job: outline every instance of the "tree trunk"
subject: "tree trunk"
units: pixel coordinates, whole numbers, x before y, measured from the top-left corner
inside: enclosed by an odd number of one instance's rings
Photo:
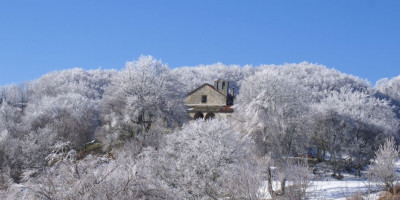
[[[272,174],[270,166],[268,166],[267,169],[267,175],[268,187],[268,191],[273,199],[274,199],[278,196],[283,196],[285,194],[285,190],[286,178],[284,178],[281,181],[280,187],[281,187],[279,191],[274,191],[272,185]]]

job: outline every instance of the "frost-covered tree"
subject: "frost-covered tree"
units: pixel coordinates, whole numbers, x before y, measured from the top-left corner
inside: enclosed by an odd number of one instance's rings
[[[202,198],[207,199],[226,198],[235,199],[260,198],[260,183],[265,179],[255,161],[254,146],[262,156],[269,155],[270,161],[261,165],[267,173],[267,182],[281,180],[284,187],[287,181],[293,184],[279,191],[267,188],[272,196],[293,199],[304,198],[308,180],[306,163],[294,163],[292,156],[303,155],[306,150],[316,150],[320,161],[327,159],[336,174],[340,174],[345,167],[360,170],[371,160],[374,150],[378,149],[376,162],[369,171],[379,170],[378,164],[386,162],[389,147],[377,146],[390,136],[398,141],[399,92],[400,78],[381,80],[373,90],[367,81],[319,65],[307,63],[277,65],[264,65],[257,67],[216,64],[177,68],[170,70],[167,65],[149,56],[142,56],[137,61],[128,62],[123,70],[94,70],[72,69],[49,73],[30,83],[0,87],[0,190],[8,189],[5,198],[14,199],[111,199],[171,199]],[[212,84],[217,78],[231,81],[236,89],[240,88],[235,104],[235,116],[229,120],[196,121],[185,124],[187,115],[183,102],[184,94],[205,82]],[[93,139],[99,140],[108,151],[103,155],[93,154],[85,155],[84,148]],[[379,177],[389,177],[390,173],[381,172]],[[24,184],[11,184],[11,179]],[[25,185],[29,189],[21,189]]]
[[[270,70],[275,72],[279,76],[285,77],[288,80],[294,81],[298,85],[304,86],[310,92],[312,97],[315,101],[319,101],[328,95],[332,91],[338,91],[344,87],[348,87],[358,91],[367,91],[371,90],[371,86],[369,82],[366,81],[352,75],[342,73],[334,69],[330,69],[325,66],[306,62],[296,64],[296,63],[291,64],[277,65],[261,65],[259,70]]]
[[[391,79],[385,78],[378,81],[377,82],[375,88],[376,90],[382,94],[387,96],[393,100],[397,104],[399,104],[400,102],[400,76],[398,76]]]
[[[80,148],[93,139],[100,120],[99,102],[104,92],[104,87],[108,85],[114,72],[97,70],[87,71],[75,68],[75,69],[53,72],[45,75],[32,83],[32,95],[31,100],[26,109],[25,119],[25,123],[30,124],[29,131],[35,132],[40,136],[40,132],[52,132],[50,138],[57,140],[71,141],[74,146]]]
[[[283,161],[281,160],[274,161],[270,153],[261,158],[262,167],[266,174],[266,186],[261,188],[260,189],[262,193],[267,194],[273,199],[305,199],[307,190],[311,185],[311,179],[309,173],[309,167],[306,159],[300,159]],[[288,182],[290,185],[286,186]]]
[[[80,68],[74,68],[66,70],[52,72],[44,75],[38,79],[32,82],[31,86],[32,92],[32,101],[34,97],[34,99],[39,100],[44,97],[55,97],[59,95],[68,94],[79,94],[89,99],[101,99],[104,92],[105,87],[109,85],[112,77],[116,74],[116,70],[84,70]]]
[[[342,88],[339,92],[333,91],[329,96],[313,106],[316,112],[314,117],[315,127],[312,137],[312,143],[318,150],[320,159],[324,159],[325,151],[329,152],[334,171],[339,173],[345,165],[353,167],[360,171],[369,161],[372,158],[374,149],[376,149],[378,144],[385,138],[396,136],[398,124],[398,120],[393,112],[393,108],[388,101],[378,99],[371,95],[365,92],[355,91],[351,88]]]
[[[22,122],[22,118],[25,112],[25,108],[30,98],[29,85],[28,83],[23,83],[25,84],[7,86],[0,88],[1,92],[0,93],[1,97],[0,104],[0,128],[3,131],[7,131],[10,136],[17,137],[22,137],[21,129],[20,124]]]
[[[265,153],[272,152],[276,155],[293,155],[297,153],[304,153],[307,142],[307,136],[305,128],[307,128],[309,111],[308,104],[311,101],[309,92],[295,82],[281,75],[275,70],[267,69],[257,73],[243,81],[240,93],[237,99],[236,110],[235,114],[239,120],[243,122],[243,129],[255,139],[257,143],[261,144],[260,149]]]
[[[376,91],[376,96],[387,100],[391,102],[395,107],[395,111],[397,115],[398,118],[400,118],[400,76],[398,76],[391,79],[385,78],[378,81],[377,82],[374,88],[377,92]],[[398,141],[398,138],[394,138]]]
[[[23,132],[23,128],[21,124],[22,111],[20,107],[18,107],[18,98],[10,98],[10,96],[14,96],[16,90],[13,89],[3,93],[4,94],[2,103],[0,105],[0,167],[0,171],[6,170],[9,175],[15,180],[18,181],[20,176],[22,172],[24,158],[21,151],[22,149]]]
[[[372,181],[376,182],[378,186],[382,187],[382,189],[385,189],[390,192],[393,193],[394,186],[395,182],[399,180],[399,176],[396,172],[396,163],[400,155],[400,151],[395,143],[394,138],[385,139],[385,143],[379,147],[375,154],[375,160],[369,168],[368,170],[371,175],[370,177]]]
[[[248,139],[242,137],[237,131],[233,130],[228,120],[198,120],[183,126],[182,129],[166,136],[165,144],[161,152],[160,162],[158,167],[161,179],[167,183],[171,190],[176,190],[184,194],[184,198],[210,198],[214,199],[227,197],[234,198],[257,198],[259,183],[258,175],[256,166],[252,159],[252,155],[248,154],[250,146]]]
[[[180,124],[185,120],[186,116],[185,110],[183,104],[183,98],[184,94],[181,89],[180,83],[170,77],[168,66],[160,61],[154,59],[150,56],[142,56],[136,61],[126,63],[125,69],[118,73],[114,78],[111,85],[107,88],[102,103],[102,111],[104,127],[103,132],[104,136],[115,140],[119,137],[127,137],[136,139],[139,137],[148,137],[149,133],[155,133],[149,130],[155,127],[173,127],[174,124]]]
[[[39,197],[45,199],[181,199],[181,196],[168,189],[167,185],[156,177],[156,170],[158,156],[156,151],[150,147],[143,150],[139,153],[135,145],[128,143],[123,147],[119,149],[114,159],[108,155],[98,156],[89,155],[80,160],[77,160],[76,153],[71,147],[71,143],[67,142],[59,142],[52,147],[52,151],[46,158],[49,164],[44,170],[41,176],[35,177],[30,177],[25,184],[30,190],[24,190],[22,194],[19,194],[19,199],[30,199]],[[16,195],[11,193],[10,197]]]
[[[78,149],[84,147],[87,142],[93,139],[96,130],[99,125],[99,113],[98,103],[102,96],[104,86],[108,84],[113,71],[101,70],[95,70],[87,71],[80,69],[71,69],[47,74],[32,82],[18,87],[4,87],[2,94],[3,99],[1,105],[3,113],[1,118],[7,119],[2,123],[6,128],[0,132],[6,135],[4,145],[6,149],[6,162],[11,171],[11,175],[15,181],[20,181],[21,175],[27,171],[33,170],[40,171],[45,163],[44,157],[50,152],[50,147],[60,140],[72,142],[74,148]]]
[[[355,91],[369,91],[370,87],[369,83],[356,77],[341,73],[336,70],[327,68],[323,66],[305,62],[298,64],[287,64],[279,66],[273,65],[263,65],[256,69],[253,75],[248,77],[242,82],[239,96],[237,98],[236,115],[244,124],[245,132],[252,134],[258,144],[265,148],[262,152],[266,153],[271,150],[275,153],[290,155],[303,153],[309,145],[309,139],[313,130],[311,125],[313,121],[312,116],[314,111],[310,110],[314,103],[322,101],[327,97],[329,97],[331,92],[340,91],[342,87],[347,87],[351,88]]]
[[[235,116],[242,122],[239,127],[243,128],[244,132],[253,136],[257,144],[261,144],[258,149],[265,153],[272,152],[276,158],[282,157],[276,155],[295,155],[303,152],[307,149],[316,150],[319,161],[324,161],[328,155],[335,172],[339,173],[345,167],[358,169],[358,173],[368,163],[379,143],[385,138],[393,136],[397,139],[398,120],[389,101],[376,98],[369,83],[356,77],[341,73],[333,69],[329,69],[323,66],[306,63],[288,64],[280,66],[271,65],[259,67],[254,75],[247,78],[242,82],[240,93],[237,99]]]
[[[227,120],[212,120],[210,121],[197,121],[183,126],[182,130],[176,131],[166,136],[165,145],[161,146],[158,151],[151,147],[141,149],[134,143],[125,143],[124,147],[114,149],[112,153],[116,158],[105,156],[97,156],[89,155],[80,161],[75,158],[76,154],[69,143],[58,143],[52,147],[52,151],[46,158],[49,164],[44,170],[41,176],[28,177],[26,184],[30,189],[23,194],[27,200],[36,196],[43,198],[58,199],[107,199],[111,198],[124,199],[173,199],[196,198],[218,198],[222,197],[237,198],[257,198],[261,178],[257,172],[257,166],[248,151],[251,146],[247,138],[241,138],[240,134],[234,131]]]
[[[254,68],[248,65],[243,67],[236,65],[232,65],[228,66],[221,63],[215,63],[217,64],[206,65],[202,65],[190,67],[182,67],[171,70],[171,74],[172,78],[180,82],[185,93],[187,93],[205,83],[213,85],[215,80],[222,79],[230,81],[231,87],[235,88],[237,93],[243,79],[254,73]]]
[[[15,107],[16,107],[20,108],[20,112],[23,113],[23,111],[30,99],[32,90],[31,89],[31,85],[28,81],[27,83],[21,83],[17,85],[15,85],[15,84],[2,87],[0,87],[0,96],[1,100],[0,101],[0,105],[2,102],[6,102]]]

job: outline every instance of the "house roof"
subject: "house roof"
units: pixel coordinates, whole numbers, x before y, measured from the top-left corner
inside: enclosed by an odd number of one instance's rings
[[[188,96],[194,93],[200,89],[205,86],[209,86],[217,92],[224,96],[225,96],[225,95],[216,89],[214,88],[215,87],[207,83],[206,83],[202,85],[197,88],[186,94],[186,96]]]
[[[203,105],[205,106],[189,106],[189,109],[186,111],[189,112],[194,113],[199,111],[202,112],[221,112],[220,110],[224,107],[222,106],[209,106]]]
[[[234,112],[234,109],[231,107],[234,105],[229,105],[222,107],[220,110],[220,112]]]
[[[221,106],[207,106],[203,105],[205,106],[190,106],[188,110],[186,111],[193,113],[200,111],[203,112],[214,112],[219,113],[217,112],[227,113],[234,112],[233,105]]]

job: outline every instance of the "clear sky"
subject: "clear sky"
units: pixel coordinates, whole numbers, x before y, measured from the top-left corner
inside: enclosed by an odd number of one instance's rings
[[[51,71],[77,67],[86,69],[109,68],[121,69],[125,62],[138,58],[142,54],[151,55],[172,67],[189,66],[221,62],[225,64],[280,64],[306,61],[321,64],[369,80],[373,83],[380,78],[400,76],[400,0],[291,0],[260,1],[230,0],[200,0],[186,1],[162,0],[158,1],[108,0],[0,0],[0,85],[32,80]]]

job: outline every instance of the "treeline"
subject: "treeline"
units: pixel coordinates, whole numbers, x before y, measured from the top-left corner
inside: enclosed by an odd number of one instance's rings
[[[136,61],[128,62],[123,70],[93,70],[73,69],[49,73],[32,82],[0,87],[0,196],[9,198],[82,199],[125,199],[138,198],[155,199],[243,197],[258,198],[264,176],[261,172],[269,171],[271,165],[280,166],[282,180],[296,182],[302,174],[293,174],[303,168],[290,162],[292,157],[312,155],[332,168],[335,177],[340,177],[344,169],[359,174],[374,157],[374,153],[387,137],[399,142],[400,77],[380,80],[374,88],[365,80],[322,66],[309,63],[253,66],[228,66],[219,64],[171,69],[165,64],[149,56],[142,56]],[[198,121],[189,123],[183,102],[186,93],[204,83],[212,84],[215,79],[224,79],[234,82],[239,91],[235,103],[234,117],[229,120]],[[96,155],[86,151],[89,145],[102,146]],[[23,191],[17,190],[14,183],[21,183],[29,189]],[[288,194],[304,195],[304,189]],[[270,195],[281,195],[268,188]]]

